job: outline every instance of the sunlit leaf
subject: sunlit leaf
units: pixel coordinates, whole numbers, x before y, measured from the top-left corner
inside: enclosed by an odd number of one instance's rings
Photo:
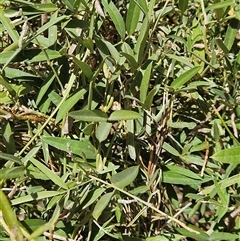
[[[140,12],[140,8],[136,3],[134,0],[130,0],[129,6],[127,14],[126,23],[126,29],[129,35],[133,34],[136,29],[139,20]]]
[[[78,102],[87,91],[87,87],[85,88],[83,88],[79,90],[72,96],[67,99],[62,105],[59,111],[58,112],[56,119],[56,123],[58,123],[64,116],[65,115],[70,111],[73,106]]]
[[[170,86],[174,88],[175,89],[183,87],[183,85],[189,81],[192,77],[196,75],[201,68],[200,66],[196,66],[180,75],[180,76],[173,81]]]
[[[116,110],[118,111],[115,111],[109,116],[108,120],[111,121],[126,120],[130,120],[142,118],[140,117],[142,116],[138,113],[133,111],[127,110]]]
[[[113,3],[112,1],[108,3],[106,0],[103,0],[101,1],[103,5],[105,10],[107,11],[117,30],[122,39],[124,39],[125,35],[125,24],[121,15],[117,8]]]
[[[68,189],[67,185],[66,184],[57,174],[52,171],[47,167],[43,164],[34,158],[30,158],[30,160],[33,164],[34,165],[40,170],[47,176],[48,176],[49,180],[50,180],[54,183],[60,187],[65,188],[63,189]]]
[[[222,150],[218,152],[217,152],[211,157],[214,159],[220,162],[225,163],[231,163],[240,164],[240,147],[233,147],[233,148]]]

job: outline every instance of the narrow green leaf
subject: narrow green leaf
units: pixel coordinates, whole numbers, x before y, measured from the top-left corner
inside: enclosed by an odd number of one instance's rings
[[[6,77],[0,74],[0,84],[3,85],[12,96],[13,97],[17,96],[16,95],[16,92],[10,83],[7,82],[9,81],[5,78]]]
[[[89,140],[81,140],[83,141],[78,140],[74,140],[63,138],[47,136],[43,137],[42,136],[42,141],[58,149],[69,153],[71,152],[76,155],[82,155],[87,159],[95,159],[96,155],[95,153],[95,149]]]
[[[55,76],[53,72],[48,75],[43,83],[43,85],[41,87],[37,96],[36,103],[36,105],[38,105],[44,96],[47,92],[49,88],[53,82],[55,78]]]
[[[202,142],[199,144],[193,146],[190,150],[190,152],[196,152],[204,150],[207,148],[207,142],[205,141],[203,142]]]
[[[4,120],[4,119],[0,122],[2,122],[1,128],[2,134],[2,139],[6,147],[6,152],[10,154],[13,154],[17,152],[17,151],[13,134],[14,134],[10,123],[9,120]],[[1,178],[1,174],[0,176]]]
[[[149,88],[149,84],[152,70],[152,61],[151,61],[143,72],[143,77],[141,81],[140,90],[140,100],[141,102],[145,102],[147,94]]]
[[[228,206],[228,202],[226,196],[227,196],[226,193],[226,189],[221,190],[223,189],[221,189],[219,184],[216,179],[215,177],[214,179],[214,185],[216,189],[216,191],[221,201],[221,205],[225,206],[226,207]]]
[[[218,9],[225,8],[230,6],[233,5],[233,0],[226,0],[216,3],[212,4],[205,9],[205,11],[213,10]]]
[[[83,88],[79,90],[73,95],[66,100],[62,105],[58,112],[56,119],[56,123],[58,123],[66,114],[67,116],[68,111],[70,111],[73,106],[80,100],[87,91],[87,87],[85,88]]]
[[[217,152],[211,157],[214,159],[220,162],[225,163],[231,163],[240,164],[240,147],[233,147],[233,148],[222,150],[218,152]]]
[[[96,204],[92,213],[93,218],[95,218],[97,220],[99,218],[103,211],[109,204],[114,193],[114,191],[112,192],[104,194],[104,195],[100,198]]]
[[[135,49],[138,65],[141,65],[145,56],[145,52],[144,52],[146,44],[147,44],[147,39],[149,32],[149,20],[146,16],[142,24],[140,33],[138,37]]]
[[[218,8],[214,9],[214,12],[216,16],[216,19],[219,20],[224,17],[224,14],[227,14],[226,8],[224,7],[222,8]],[[224,2],[221,0],[214,0],[214,2],[215,4],[220,2]]]
[[[229,51],[230,51],[233,45],[237,34],[238,28],[239,19],[238,21],[237,19],[232,19],[231,18],[230,23],[228,26],[224,41],[224,44]]]
[[[45,221],[41,219],[36,219],[32,218],[30,219],[26,219],[20,222],[22,223],[24,227],[30,227],[28,228],[32,231],[34,231],[40,226],[46,224],[46,221]]]
[[[190,178],[183,175],[180,174],[182,173],[178,173],[169,171],[164,171],[163,173],[163,177],[162,181],[165,183],[180,185],[188,185],[195,189],[195,190],[198,189],[201,184],[201,181]]]
[[[111,181],[116,187],[123,188],[127,186],[133,182],[136,178],[137,176],[139,171],[139,167],[137,166],[132,166],[112,176]]]
[[[62,98],[53,90],[54,91],[52,91],[49,93],[48,98],[52,101],[55,106],[57,106],[60,102]]]
[[[20,225],[15,214],[14,213],[8,200],[8,199],[2,190],[0,188],[0,210],[2,213],[2,215],[6,224],[8,227],[12,238],[17,241],[24,241],[23,236],[21,232]]]
[[[151,0],[149,1],[148,2],[148,12],[147,16],[149,20],[150,20],[155,13],[154,11],[154,7],[155,7],[157,3],[156,4],[156,0]],[[143,0],[142,2],[144,2]]]
[[[43,192],[38,192],[33,195],[34,194],[30,194],[28,195],[22,196],[18,198],[11,200],[11,204],[13,205],[17,205],[29,202],[36,200],[39,200],[48,198],[64,194],[67,192],[65,191],[41,191]]]
[[[185,65],[190,67],[191,68],[195,67],[194,66],[189,60],[189,58],[180,56],[173,54],[166,53],[165,55],[171,59],[173,59],[179,62],[180,63],[185,64]]]
[[[104,112],[100,110],[80,110],[78,111],[74,111],[69,113],[69,116],[75,119],[76,120],[80,121],[95,122],[102,122],[107,121],[107,114]]]
[[[145,185],[143,186],[138,186],[132,190],[129,191],[130,193],[137,196],[137,195],[145,193],[149,191],[150,190],[149,186]]]
[[[179,0],[178,2],[178,6],[182,13],[183,13],[187,10],[188,4],[188,0]]]
[[[138,113],[133,111],[127,110],[117,110],[112,113],[108,119],[110,121],[128,120],[139,119],[141,118],[141,115]]]
[[[56,44],[57,43],[58,33],[58,29],[57,25],[54,25],[50,27],[48,31],[48,35],[49,35],[48,39],[47,48]],[[58,14],[57,10],[55,13]],[[39,37],[42,35],[37,36]]]
[[[70,10],[73,12],[74,12],[74,1],[70,0],[63,0],[63,4],[64,2],[65,4],[69,9]]]
[[[56,206],[53,213],[52,212],[50,220],[46,223],[40,226],[34,230],[28,238],[30,240],[34,240],[38,237],[42,235],[45,231],[50,230],[52,230],[52,228],[59,218],[60,215],[63,209],[63,205],[64,205],[63,199],[61,199],[56,205]]]
[[[102,0],[102,5],[103,3],[104,8],[108,13],[116,28],[121,38],[124,39],[125,37],[125,24],[123,19],[119,11],[115,5],[114,5],[112,1],[111,0],[108,4],[107,0]]]
[[[49,222],[44,224],[43,224],[37,227],[31,234],[28,238],[30,239],[28,240],[39,240],[38,237],[42,235],[45,231],[49,230],[49,226],[50,227],[53,225]]]
[[[163,168],[163,182],[166,183],[181,185],[188,185],[195,189],[198,189],[202,182],[201,178],[196,174],[191,171],[184,168],[178,166],[168,165],[168,166]]]
[[[26,176],[29,176],[27,177],[41,180],[49,181],[48,175],[47,177],[43,172],[38,169],[40,168],[38,168],[32,164],[31,164],[27,166],[26,169]]]
[[[240,237],[239,236],[238,234],[234,234],[226,232],[220,232],[214,231],[216,232],[211,233],[209,240],[219,241],[226,240],[233,241],[231,240],[236,240]]]
[[[12,79],[16,78],[20,80],[24,79],[23,80],[25,81],[30,80],[38,77],[30,73],[23,71],[19,69],[12,68],[6,67],[4,71],[5,76],[8,78],[14,78]]]
[[[15,179],[13,178],[23,177],[25,172],[25,168],[22,166],[18,167],[8,168],[4,168],[0,169],[0,180]]]
[[[97,187],[99,188],[89,191],[87,196],[82,205],[83,205],[82,208],[83,211],[85,209],[97,200],[106,189],[102,187]]]
[[[64,189],[68,189],[68,187],[64,181],[55,173],[52,171],[47,167],[39,161],[34,158],[30,158],[29,161],[33,163],[33,165],[34,165],[42,172],[54,183],[60,187],[62,187]]]
[[[93,75],[93,73],[91,69],[88,64],[85,64],[87,63],[81,61],[74,56],[72,54],[71,57],[72,57],[74,61],[77,65],[82,71],[85,76],[89,79],[91,79]]]
[[[223,180],[218,183],[219,184],[221,189],[224,189],[232,185],[238,184],[240,181],[240,174],[238,174]],[[201,194],[207,195],[211,193],[211,192],[215,190],[216,192],[215,185],[210,185],[212,186],[209,186],[205,188],[201,191]]]
[[[130,67],[134,69],[135,71],[138,67],[138,64],[132,55],[129,54],[124,52],[121,52],[121,56],[122,54],[127,60],[130,65]]]
[[[40,28],[37,30],[35,34],[32,38],[35,39],[33,38],[45,32],[46,31],[52,26],[66,19],[68,17],[65,15],[63,15],[59,17],[58,18],[54,17],[50,19],[50,21],[45,24]]]
[[[180,156],[180,153],[174,148],[169,144],[166,142],[165,141],[163,145],[163,149],[164,149],[171,154],[175,156]]]
[[[120,65],[120,55],[118,51],[114,46],[114,44],[113,46],[110,42],[103,40],[101,40],[106,46],[108,49],[112,57],[118,65],[119,63]]]
[[[137,156],[136,151],[135,143],[134,128],[134,121],[132,120],[128,120],[126,121],[127,123],[127,145],[129,153],[129,157],[130,155],[131,159],[136,160],[136,154]]]
[[[95,133],[96,137],[97,138],[99,142],[101,142],[107,139],[108,136],[112,127],[112,124],[111,123],[103,122],[99,124],[97,128]]]
[[[198,234],[193,232],[191,232],[183,228],[176,228],[177,231],[185,237],[188,237],[193,239],[194,240],[209,241],[210,239],[209,240],[209,235],[199,228],[195,227],[194,228],[197,232],[198,230]]]
[[[136,4],[137,5],[138,5],[142,12],[146,15],[147,15],[148,11],[148,9],[147,2],[144,0],[141,1],[137,0],[133,0]]]
[[[0,159],[3,159],[12,161],[20,165],[22,164],[21,158],[20,160],[18,157],[17,157],[11,154],[4,153],[0,153]]]
[[[37,62],[46,61],[59,58],[62,56],[59,52],[60,51],[50,50],[52,49],[47,49],[46,48],[45,53],[42,51],[41,50],[38,54],[37,52],[39,51],[30,50],[26,50],[24,53],[25,57],[27,57],[30,63],[31,62]],[[47,54],[48,58],[47,60],[46,56]]]
[[[196,126],[196,123],[194,122],[170,122],[172,123],[168,123],[168,127],[169,126],[173,128],[176,128],[181,129],[186,128],[191,130],[192,129]]]
[[[200,66],[196,66],[189,70],[184,73],[177,78],[172,82],[170,86],[174,88],[175,89],[177,89],[183,87],[183,85],[189,81],[194,75],[196,75],[201,68]]]
[[[135,31],[139,21],[140,12],[140,8],[139,7],[134,0],[130,0],[130,1],[127,13],[126,22],[126,29],[129,35],[132,35]]]
[[[153,88],[148,94],[144,102],[144,108],[147,108],[145,109],[150,110],[151,107],[153,102],[153,99],[157,92],[157,89],[155,88]]]
[[[57,10],[58,10],[58,8],[56,4],[50,3],[42,3],[40,4],[36,4],[32,5],[32,7],[41,12],[47,12],[45,13],[53,12]]]
[[[172,172],[179,173],[182,175],[187,176],[185,177],[189,177],[196,180],[202,180],[200,176],[193,172],[189,170],[179,166],[175,165],[166,165],[165,167],[170,171]]]
[[[14,24],[11,22],[10,18],[6,17],[4,12],[3,9],[0,9],[0,16],[1,16],[0,20],[2,23],[6,31],[9,35],[11,38],[13,42],[18,42],[19,38],[19,35],[16,29],[15,28]]]
[[[38,62],[47,61],[45,53],[42,50],[38,49],[33,49],[29,50],[25,50],[24,53],[22,53],[18,54],[14,59],[11,57],[15,55],[15,51],[9,51],[0,53],[0,64],[3,64],[8,63],[9,59],[12,59],[11,61],[16,62],[28,61],[32,63],[34,62]],[[62,57],[61,56],[61,54],[57,51],[49,49],[45,49],[46,53],[49,59],[50,60],[58,58]]]

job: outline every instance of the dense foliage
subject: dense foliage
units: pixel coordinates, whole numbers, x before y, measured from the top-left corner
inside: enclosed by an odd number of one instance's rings
[[[70,0],[54,1],[0,0],[0,68],[0,224],[0,237],[1,241],[44,240],[144,240],[148,241],[187,240],[240,240],[240,145],[239,137],[240,125],[240,76],[239,31],[240,9],[238,1],[142,0]]]

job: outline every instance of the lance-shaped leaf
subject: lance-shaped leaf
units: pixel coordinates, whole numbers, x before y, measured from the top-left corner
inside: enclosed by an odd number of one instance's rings
[[[185,72],[177,78],[171,83],[171,87],[174,87],[172,88],[177,89],[183,87],[183,85],[189,81],[193,76],[197,74],[201,67],[199,66],[197,66]]]

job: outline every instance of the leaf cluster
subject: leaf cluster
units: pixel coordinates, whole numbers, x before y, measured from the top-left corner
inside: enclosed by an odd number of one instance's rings
[[[240,129],[239,72],[240,59],[239,48],[239,31],[240,11],[239,4],[233,0],[199,1],[181,0],[177,1],[145,0],[97,0],[53,1],[0,0],[0,177],[0,239],[6,241],[39,240],[144,240],[148,241],[167,240],[240,240],[240,173],[240,152],[239,133]]]

